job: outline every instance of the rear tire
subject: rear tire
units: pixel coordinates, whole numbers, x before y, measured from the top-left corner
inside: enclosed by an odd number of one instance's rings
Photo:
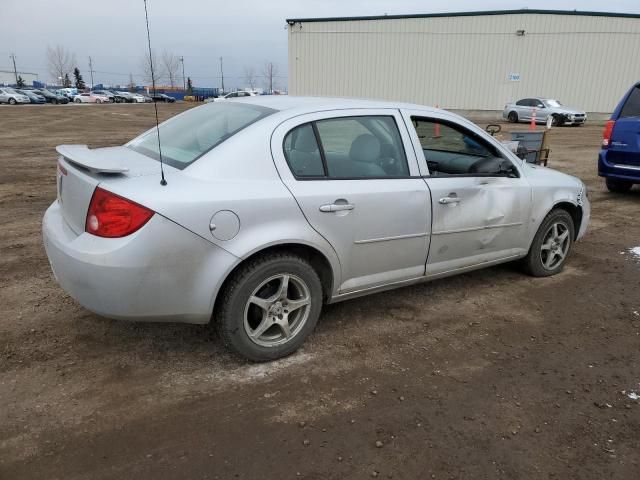
[[[630,191],[634,183],[606,178],[606,185],[608,190],[613,193],[626,193]]]
[[[571,216],[565,209],[554,209],[545,217],[534,238],[528,254],[523,261],[523,265],[526,272],[535,277],[544,277],[554,275],[562,271],[571,250],[575,236],[575,227]]]
[[[77,103],[81,103],[83,102],[79,99],[75,99],[74,102]]]
[[[515,111],[511,111],[510,113],[509,111],[508,118],[509,122],[513,123],[517,123],[519,119],[518,116],[518,115]]]
[[[297,350],[314,329],[322,309],[323,293],[322,286],[318,275],[312,266],[303,258],[287,253],[277,253],[250,261],[235,272],[221,293],[214,317],[223,343],[234,352],[250,360],[258,362],[269,361],[289,355]]]

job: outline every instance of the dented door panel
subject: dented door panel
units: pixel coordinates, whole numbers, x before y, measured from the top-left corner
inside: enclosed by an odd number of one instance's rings
[[[433,211],[432,236],[426,271],[428,276],[496,260],[525,255],[528,247],[528,220],[531,208],[531,188],[524,178],[490,177],[433,177],[424,179],[431,190],[433,201]]]

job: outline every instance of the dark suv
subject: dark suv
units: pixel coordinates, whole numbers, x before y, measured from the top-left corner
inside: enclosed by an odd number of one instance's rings
[[[598,163],[598,175],[606,178],[607,188],[613,192],[625,192],[630,190],[635,183],[640,184],[640,82],[632,87],[625,95],[614,111],[604,130],[601,150]]]

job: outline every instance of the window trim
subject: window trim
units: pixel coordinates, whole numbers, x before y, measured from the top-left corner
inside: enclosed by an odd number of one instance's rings
[[[512,160],[504,155],[497,146],[493,145],[477,133],[456,122],[449,120],[431,117],[421,116],[410,114],[408,115],[412,127],[422,151],[426,168],[429,175],[421,175],[421,178],[429,179],[444,178],[472,177],[495,178],[521,178],[520,170]],[[491,147],[497,155],[498,158],[509,161],[515,170],[516,175],[514,176],[508,174],[490,173],[476,173],[454,174],[446,174],[438,175],[433,173],[429,167],[428,160],[424,155],[424,151],[415,127],[413,125],[414,118],[424,120],[446,126],[458,131],[464,135],[466,131],[473,139]],[[445,151],[449,153],[455,153],[457,152]]]
[[[403,152],[407,171],[411,171],[407,154],[407,150],[403,140],[401,131],[394,114],[362,114],[360,115],[352,115],[332,117],[317,119],[296,125],[290,129],[284,134],[281,147],[288,169],[296,181],[316,181],[353,180],[387,180],[410,179],[417,179],[424,178],[420,175],[386,176],[346,177],[333,177],[329,176],[324,148],[316,123],[324,121],[360,118],[367,118],[386,117],[391,118],[394,123]],[[310,124],[312,126],[322,161],[325,174],[322,176],[298,176],[291,167],[287,154],[285,153],[284,144],[289,134],[296,129]]]

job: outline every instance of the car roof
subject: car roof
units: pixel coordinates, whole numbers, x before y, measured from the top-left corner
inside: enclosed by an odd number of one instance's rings
[[[246,97],[233,101],[252,104],[269,108],[280,111],[295,110],[312,112],[320,110],[333,109],[354,109],[391,108],[396,109],[401,108],[437,111],[439,109],[416,104],[375,100],[335,97],[310,97],[283,95],[260,95]]]

